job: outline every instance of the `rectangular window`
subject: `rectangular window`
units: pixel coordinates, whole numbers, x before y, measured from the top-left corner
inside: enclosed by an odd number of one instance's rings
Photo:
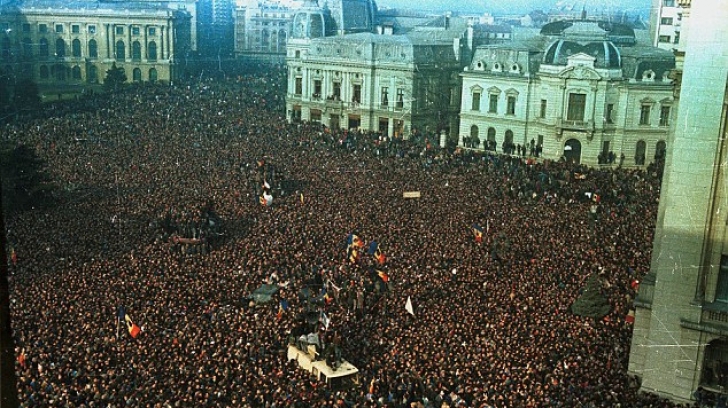
[[[498,94],[490,94],[489,97],[489,107],[488,112],[491,113],[497,113],[498,98]]]
[[[404,89],[402,88],[398,88],[397,91],[397,95],[396,108],[399,109],[403,109],[404,105]]]
[[[149,37],[150,36],[155,36],[156,34],[156,28],[154,27],[150,27],[148,30]]]
[[[321,121],[322,114],[321,110],[319,110],[311,109],[310,114],[310,121],[316,123],[320,123]]]
[[[542,99],[540,103],[540,108],[539,117],[542,118],[546,118],[547,104],[547,100],[543,99]]]
[[[675,32],[674,38],[673,41],[674,44],[679,44],[680,36],[680,32]]]
[[[572,121],[582,122],[584,120],[584,116],[586,101],[586,94],[578,93],[570,93],[568,99],[567,120]]]
[[[124,27],[122,26],[117,26],[116,25],[115,30],[116,35],[123,35],[124,33]]]
[[[661,106],[660,113],[659,125],[662,126],[669,126],[669,121],[670,113],[671,109],[670,106]]]
[[[671,17],[662,17],[660,21],[661,23],[661,25],[673,25],[673,18]]]
[[[614,116],[613,118],[614,112],[614,104],[609,103],[611,104],[607,104],[605,115],[605,119],[606,123],[611,124],[615,123],[614,122]]]
[[[650,125],[650,119],[651,105],[647,104],[644,104],[641,106],[639,123],[641,125]]]
[[[358,84],[354,84],[352,88],[352,102],[355,103],[361,103],[361,85]]]
[[[387,107],[388,105],[388,87],[382,87],[381,90],[381,99],[380,97],[382,107]]]
[[[47,33],[48,29],[46,24],[39,24],[38,29],[39,27],[39,33]]]
[[[138,26],[133,26],[131,27],[132,35],[135,36],[139,36],[140,34],[140,27]]]
[[[675,0],[663,0],[663,6],[666,7],[675,7]]]
[[[316,79],[313,83],[313,95],[312,95],[314,99],[319,99],[321,98],[322,86],[322,82],[320,79]]]
[[[670,43],[671,41],[671,37],[668,35],[660,35],[658,38],[658,42],[663,43]]]
[[[79,34],[80,32],[80,26],[77,24],[75,24],[71,26],[71,32],[74,34]]]
[[[514,115],[515,113],[516,97],[514,96],[508,96],[507,99],[507,107],[506,114],[509,115]]]
[[[96,26],[94,25],[89,25],[88,28],[88,33],[91,34],[95,34],[96,32]]]
[[[334,82],[333,85],[333,93],[334,101],[335,99],[337,101],[341,99],[341,83],[339,82]]]
[[[55,27],[55,32],[58,33],[63,33],[63,25],[61,24],[56,24]]]
[[[296,78],[295,79],[295,85],[294,94],[300,96],[302,93],[302,78],[298,77]]]
[[[715,294],[715,301],[722,302],[728,302],[728,255],[722,255],[721,258],[720,268],[717,283]]]
[[[29,33],[31,29],[31,25],[28,23],[23,23],[22,26],[22,31],[25,33]]]
[[[478,92],[472,94],[472,110],[475,111],[480,111],[480,102],[481,94]]]

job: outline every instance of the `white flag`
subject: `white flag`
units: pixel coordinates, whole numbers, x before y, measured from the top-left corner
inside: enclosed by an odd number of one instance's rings
[[[273,197],[272,195],[265,193],[263,195],[264,201],[265,199],[266,206],[270,206],[272,205]]]
[[[327,315],[323,312],[322,312],[320,320],[323,324],[326,330],[327,329],[328,329],[330,322],[330,320]]]
[[[414,312],[413,306],[411,301],[411,297],[408,296],[405,307],[406,311],[410,313],[410,314],[414,316],[415,315]]]
[[[271,188],[269,184],[268,182],[267,184],[267,180],[266,182],[265,180],[263,185],[266,189],[270,189]]]

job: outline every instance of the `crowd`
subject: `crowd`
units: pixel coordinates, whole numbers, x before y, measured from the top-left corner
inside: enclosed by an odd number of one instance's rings
[[[31,210],[7,220],[8,237],[18,259],[11,266],[11,311],[16,343],[18,390],[23,407],[408,407],[668,407],[677,405],[638,391],[639,383],[626,374],[632,326],[625,320],[636,291],[632,282],[648,272],[659,191],[657,171],[591,169],[558,162],[458,151],[445,153],[422,138],[414,142],[384,140],[375,135],[328,130],[312,123],[287,124],[284,117],[285,72],[271,68],[263,74],[243,74],[231,80],[135,86],[111,96],[98,95],[45,107],[43,118],[21,120],[3,127],[1,136],[35,148],[63,195],[60,206]],[[302,318],[313,309],[329,318],[322,338],[337,338],[344,358],[360,370],[359,383],[349,389],[331,389],[286,358],[285,349]],[[611,308],[604,320],[578,317],[569,310],[590,274],[598,274]],[[213,226],[219,238],[205,251],[180,250],[174,232],[195,240],[204,226]],[[265,282],[281,286],[272,303],[251,304],[249,294]],[[353,233],[366,244],[357,260],[348,259],[345,241]],[[117,318],[119,305],[142,331],[133,339]],[[387,260],[382,265],[365,250],[370,241],[376,241]],[[319,304],[301,294],[304,287],[318,296],[326,288],[326,301]],[[271,205],[260,205],[261,180],[272,197]],[[483,226],[483,242],[474,240],[472,224]],[[383,271],[389,278],[385,286],[371,269]],[[420,198],[402,198],[406,192],[420,191]],[[404,307],[408,297],[412,303],[412,315]],[[597,216],[590,214],[598,195]]]

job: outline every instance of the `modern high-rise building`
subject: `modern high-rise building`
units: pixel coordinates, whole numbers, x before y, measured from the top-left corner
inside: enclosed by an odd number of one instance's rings
[[[652,0],[652,11],[650,17],[650,32],[654,46],[668,50],[677,49],[680,43],[683,24],[683,10],[679,0]]]
[[[677,85],[677,115],[666,160],[650,271],[640,284],[636,307],[633,337],[630,354],[629,372],[641,379],[641,389],[679,400],[692,400],[698,387],[723,398],[728,397],[728,234],[728,212],[724,206],[728,201],[727,174],[728,140],[725,129],[728,124],[728,44],[728,3],[705,0],[679,0],[689,34],[681,36],[680,42],[686,44],[682,71],[674,76],[682,80]]]
[[[233,52],[234,46],[233,42],[234,38],[234,11],[235,5],[233,0],[198,0],[198,34],[199,52],[203,55],[230,56]]]
[[[124,68],[129,81],[144,81],[171,80],[177,77],[179,64],[191,47],[190,14],[183,9],[174,9],[143,1],[118,2],[114,1],[76,0],[72,2],[56,0],[15,0],[4,2],[0,8],[0,66],[6,74],[16,78],[29,77],[42,86],[78,86],[102,82],[106,71],[114,65]]]

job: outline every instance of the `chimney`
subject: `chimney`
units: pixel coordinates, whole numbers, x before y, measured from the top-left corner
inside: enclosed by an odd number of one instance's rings
[[[444,27],[446,30],[450,28],[450,24],[451,12],[449,12],[449,11],[445,13],[444,18]]]

